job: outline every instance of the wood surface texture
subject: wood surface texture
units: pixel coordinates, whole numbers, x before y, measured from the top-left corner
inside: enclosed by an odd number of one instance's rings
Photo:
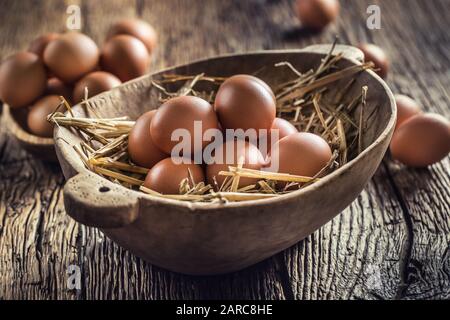
[[[196,277],[172,273],[144,262],[119,247],[95,229],[80,225],[65,214],[62,196],[63,177],[57,165],[49,165],[34,159],[17,145],[6,132],[3,117],[0,123],[0,299],[285,299],[450,299],[450,162],[448,157],[440,163],[425,169],[410,169],[396,163],[386,156],[375,176],[360,195],[345,211],[312,235],[285,251],[256,265],[239,272],[222,276]],[[45,32],[64,30],[67,4],[79,4],[82,10],[83,30],[101,44],[108,27],[114,20],[126,16],[139,16],[149,21],[159,33],[159,43],[151,69],[155,71],[165,67],[219,54],[265,49],[300,48],[313,43],[330,43],[337,34],[341,43],[354,45],[361,41],[373,42],[384,48],[392,60],[392,67],[388,82],[394,92],[408,94],[422,103],[425,110],[438,112],[450,118],[450,35],[449,31],[450,0],[341,1],[341,13],[338,21],[323,33],[313,34],[300,30],[290,1],[263,0],[229,1],[210,0],[94,1],[17,1],[0,1],[0,60],[16,51],[25,49],[33,37]],[[367,7],[371,3],[381,7],[381,30],[366,29]],[[68,268],[71,264],[79,266],[82,272],[81,290],[67,289]]]

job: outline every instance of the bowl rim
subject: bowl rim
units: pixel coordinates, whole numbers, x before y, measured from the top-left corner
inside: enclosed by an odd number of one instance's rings
[[[384,141],[393,131],[396,122],[397,110],[394,96],[391,90],[383,79],[372,70],[366,69],[361,72],[366,72],[373,78],[380,83],[389,98],[391,115],[385,127],[379,136],[357,156],[331,173],[322,178],[318,181],[299,190],[294,191],[271,198],[254,200],[248,200],[239,202],[213,203],[208,203],[184,201],[164,198],[152,195],[139,191],[126,188],[120,185],[113,184],[135,195],[137,201],[144,199],[148,200],[155,204],[161,205],[165,205],[188,209],[192,213],[198,211],[208,211],[213,209],[242,208],[248,208],[289,201],[299,197],[305,196],[342,174],[364,157],[373,149]],[[303,49],[291,49],[261,50],[246,52],[242,52],[213,56],[199,59],[169,67],[147,74],[124,83],[120,86],[114,88],[108,91],[88,99],[98,99],[112,91],[119,90],[122,86],[140,82],[142,79],[159,75],[172,70],[198,63],[207,62],[212,60],[252,55],[307,53],[321,55],[325,55],[322,53],[311,51],[307,47]],[[81,171],[74,169],[77,173],[73,176],[92,172],[86,168],[82,164],[81,160],[64,159],[74,168],[73,161],[77,161],[81,166]],[[60,132],[61,128],[55,125],[54,134],[55,144],[67,143]],[[344,57],[342,58],[355,64],[360,62],[352,58]],[[98,175],[99,179],[112,183],[114,183]],[[72,108],[78,108],[82,106],[78,104]],[[347,46],[353,48],[357,47]]]
[[[8,127],[10,132],[21,142],[28,145],[33,146],[51,146],[55,145],[54,137],[41,137],[30,133],[21,127],[21,126],[15,119],[11,111],[12,108],[7,104],[5,102],[3,106],[4,108],[4,115],[6,119],[6,123]]]

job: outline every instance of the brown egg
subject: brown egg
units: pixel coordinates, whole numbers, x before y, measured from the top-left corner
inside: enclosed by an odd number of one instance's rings
[[[153,140],[158,147],[166,153],[170,154],[175,146],[181,142],[177,141],[171,141],[171,136],[174,131],[178,129],[185,129],[189,132],[191,140],[191,155],[201,151],[209,142],[203,139],[203,135],[207,129],[219,129],[217,117],[211,105],[206,101],[200,98],[192,96],[180,96],[169,100],[162,104],[158,110],[151,123],[151,133]],[[201,137],[197,137],[201,143],[194,144],[195,137],[194,132],[195,121],[199,121],[201,125]],[[182,155],[188,157],[188,153]]]
[[[274,101],[276,102],[276,98],[274,93],[269,85],[261,79],[257,77],[251,75],[245,74],[241,74],[240,77],[249,79],[257,82],[266,88],[266,89],[272,96]]]
[[[407,121],[401,126],[397,130],[394,134],[390,145],[390,149],[392,157],[406,165],[413,167],[423,167],[434,164],[447,156],[450,151],[450,122],[445,118],[437,114],[426,113],[414,116]]]
[[[113,37],[107,41],[102,50],[101,63],[103,69],[116,75],[121,81],[125,82],[145,74],[150,64],[150,57],[146,48],[142,41],[128,35],[119,35]]]
[[[21,52],[8,57],[0,66],[0,99],[9,105],[13,108],[23,107],[30,104],[43,93],[46,87],[47,78],[44,65],[36,54],[28,52]]]
[[[409,97],[404,95],[399,94],[395,96],[395,100],[397,105],[397,120],[395,130],[396,130],[406,121],[412,117],[420,113],[422,113],[421,109],[418,103],[414,100]]]
[[[374,63],[376,69],[376,73],[382,78],[386,78],[389,68],[390,63],[388,58],[385,52],[379,47],[373,44],[369,44],[365,43],[367,44],[362,44],[357,47],[364,53],[365,59],[365,63],[370,61]]]
[[[71,101],[72,101],[72,92],[73,90],[71,86],[63,83],[62,81],[56,78],[53,77],[47,80],[47,87],[45,93],[47,95],[54,95],[63,96],[66,100]]]
[[[311,177],[315,176],[330,160],[332,156],[331,150],[327,142],[319,136],[311,133],[301,132],[291,134],[275,143],[272,147],[271,151],[270,158],[272,168],[269,170],[278,172]],[[278,154],[278,170],[276,170],[277,158]]]
[[[320,30],[325,27],[336,19],[339,13],[340,7],[338,0],[296,0],[296,12],[303,26],[309,28]]]
[[[204,161],[207,161],[206,175],[208,183],[217,188],[214,182],[214,176],[217,182],[219,188],[225,180],[225,176],[219,175],[219,171],[228,171],[228,166],[237,166],[239,162],[243,160],[243,168],[258,170],[265,164],[264,159],[262,155],[256,146],[248,142],[241,140],[228,140],[215,149],[212,155],[212,158]],[[257,179],[249,178],[240,178],[239,184],[239,188],[253,184],[257,182]]]
[[[128,152],[133,162],[140,166],[147,168],[152,168],[155,164],[163,159],[168,157],[168,155],[155,146],[150,133],[150,125],[155,114],[156,114],[156,109],[142,114],[137,120],[130,133],[128,141]]]
[[[97,71],[90,73],[77,82],[74,89],[73,96],[74,103],[79,103],[84,99],[85,89],[87,86],[88,90],[88,97],[91,97],[103,92],[111,89],[121,84],[121,81],[117,77],[110,73],[102,71]]]
[[[193,180],[196,184],[204,181],[204,174],[201,165],[183,163],[177,164],[173,161],[182,161],[182,158],[166,158],[154,165],[147,175],[143,185],[146,187],[163,194],[179,194],[180,183],[185,179],[189,177],[189,171],[191,172]],[[187,161],[191,161],[188,158]]]
[[[117,35],[124,34],[132,36],[138,39],[143,42],[147,49],[149,53],[152,53],[156,46],[157,42],[157,36],[156,32],[152,26],[146,22],[142,20],[134,18],[126,18],[128,19],[123,19],[112,25],[108,33],[107,40]]]
[[[276,106],[273,93],[267,85],[263,85],[261,80],[249,75],[236,75],[227,79],[220,87],[217,93],[215,101],[215,109],[218,115],[220,122],[225,129],[244,129],[242,130],[253,129],[257,130],[264,129],[270,129],[275,118]]]
[[[47,33],[36,38],[31,42],[29,46],[28,51],[34,53],[39,56],[40,59],[43,59],[43,54],[45,49],[50,42],[56,39],[59,35],[58,33]]]
[[[84,34],[76,32],[70,32],[61,35],[48,44],[44,52],[44,59],[45,63],[54,75],[66,83],[72,83],[76,81],[86,74],[95,69],[99,60],[99,51],[97,46],[93,40]]]
[[[294,125],[293,125],[288,121],[284,119],[276,117],[273,122],[272,126],[269,132],[268,131],[267,142],[267,151],[270,151],[271,147],[275,143],[279,140],[291,134],[295,133],[299,132],[298,131]],[[273,131],[277,131],[278,135],[278,139],[273,141],[272,142],[271,132]],[[265,143],[264,139],[259,143]]]
[[[27,124],[29,129],[32,134],[43,137],[52,137],[53,133],[53,124],[47,121],[47,116],[53,112],[57,108],[61,101],[59,96],[55,95],[50,95],[40,98],[30,109],[27,119]]]

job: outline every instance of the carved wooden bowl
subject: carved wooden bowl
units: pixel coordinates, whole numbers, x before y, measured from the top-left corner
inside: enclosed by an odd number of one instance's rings
[[[183,202],[155,197],[117,185],[87,170],[72,147],[80,138],[73,132],[65,128],[55,128],[56,151],[67,182],[64,189],[64,202],[67,213],[81,223],[99,228],[109,237],[120,245],[147,261],[167,269],[188,274],[220,274],[242,269],[280,252],[306,237],[332,219],[355,199],[375,172],[387,149],[395,125],[396,108],[392,93],[384,82],[373,72],[368,70],[360,73],[352,90],[360,90],[366,83],[369,88],[365,116],[372,113],[370,123],[365,130],[363,142],[364,150],[357,157],[319,181],[302,189],[276,198],[221,204]],[[321,60],[330,49],[329,45],[319,45],[300,50],[266,51],[212,58],[172,68],[128,82],[110,91],[91,98],[92,105],[101,116],[112,117],[127,115],[134,120],[144,112],[159,107],[158,92],[151,84],[152,79],[159,79],[163,73],[192,75],[202,73],[212,76],[228,76],[240,73],[253,73],[268,65],[287,60],[301,71],[306,71],[319,65]],[[339,62],[339,69],[360,63],[363,57],[362,52],[352,47],[338,45],[335,52],[342,51],[346,58]],[[272,86],[281,77],[276,74],[266,74],[260,76]],[[348,79],[336,83],[331,91],[338,90],[348,83]],[[86,116],[86,111],[79,105],[73,108],[78,115]]]

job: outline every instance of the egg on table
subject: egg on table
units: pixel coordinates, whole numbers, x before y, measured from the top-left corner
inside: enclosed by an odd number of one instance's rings
[[[269,86],[260,79],[249,75],[236,75],[229,78],[223,82],[218,91],[215,100],[215,111],[217,112],[220,122],[225,129],[241,129],[245,130],[252,129],[258,130],[263,129],[269,130],[275,118],[276,112],[275,96]]]
[[[6,58],[0,66],[0,99],[9,105],[13,108],[17,108],[27,106],[44,93],[47,82],[47,77],[44,65],[36,54],[29,52],[20,52]]]
[[[181,158],[165,158],[153,166],[146,176],[143,186],[163,194],[179,194],[180,186],[181,182],[186,178],[190,179],[191,174],[195,184],[197,184],[204,181],[204,173],[202,167],[196,164],[183,163],[183,159]],[[184,161],[190,161],[189,159],[185,159]],[[177,163],[178,160],[181,163]]]
[[[211,155],[213,157],[204,160],[207,164],[206,169],[207,182],[216,189],[222,185],[226,177],[218,174],[223,171],[229,171],[229,166],[237,167],[241,163],[243,168],[258,170],[262,168],[265,163],[263,156],[256,146],[246,141],[233,139],[227,141],[215,148]],[[240,188],[257,183],[258,179],[243,177],[241,177],[239,181],[239,188]]]
[[[85,95],[85,87],[88,91],[88,97],[94,96],[98,94],[109,90],[120,85],[121,81],[114,75],[110,73],[102,71],[95,71],[88,74],[76,83],[73,93],[73,99],[74,103],[79,103],[84,99]]]
[[[76,81],[86,74],[92,71],[97,67],[99,59],[99,49],[93,40],[84,34],[76,32],[70,32],[61,35],[49,43],[45,49],[44,54],[44,61],[47,66],[54,75],[66,83],[72,83]]]
[[[128,150],[131,160],[139,166],[147,168],[151,168],[158,162],[169,156],[158,148],[154,143],[150,133],[150,126],[153,118],[156,113],[156,109],[145,113],[138,118],[129,135],[128,142]]]
[[[437,114],[426,113],[414,116],[401,125],[394,134],[390,144],[390,150],[392,157],[406,165],[413,167],[425,167],[433,164],[441,160],[447,156],[450,151],[450,122],[442,116]]]
[[[47,116],[53,112],[57,108],[61,101],[60,97],[56,95],[49,95],[41,98],[32,105],[29,111],[27,118],[27,125],[30,132],[35,135],[42,137],[53,137],[53,124],[47,121]]]
[[[133,36],[120,34],[122,35],[117,35],[109,39],[105,44],[101,52],[101,65],[103,69],[115,75],[123,82],[130,80],[145,74],[150,64],[150,56],[143,42]]]

